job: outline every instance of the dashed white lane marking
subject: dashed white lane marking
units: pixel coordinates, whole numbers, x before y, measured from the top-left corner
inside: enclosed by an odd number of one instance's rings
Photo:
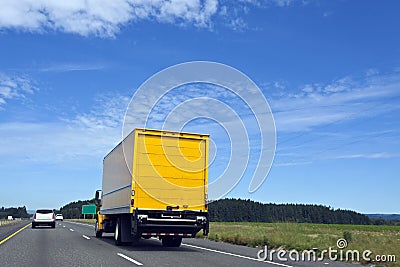
[[[117,253],[117,255],[135,264],[139,266],[142,266],[143,264],[125,255],[121,253]]]
[[[90,238],[88,236],[84,235],[82,235],[82,237],[88,240],[90,240]]]
[[[65,228],[65,225],[63,225],[63,228]]]
[[[75,222],[69,221],[66,222],[68,223],[75,224],[84,226],[93,228],[96,226],[88,224],[84,223]]]
[[[185,246],[198,249],[204,250],[208,251],[222,254],[236,257],[250,260],[272,264],[285,267],[294,267],[289,265],[274,262],[270,261],[265,261],[255,258],[245,256],[227,252],[211,249],[197,246],[186,244],[182,244],[182,246]]]
[[[68,229],[73,232],[75,230],[72,229]]]

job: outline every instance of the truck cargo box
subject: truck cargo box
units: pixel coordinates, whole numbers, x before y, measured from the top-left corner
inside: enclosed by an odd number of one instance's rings
[[[103,159],[103,194],[101,214],[124,213],[131,213],[136,209],[159,209],[164,210],[168,207],[180,207],[176,210],[207,210],[206,206],[208,175],[208,135],[140,129],[135,129]]]
[[[124,241],[130,242],[130,238],[157,236],[163,240],[163,245],[176,246],[183,237],[194,237],[199,230],[203,229],[203,234],[207,235],[209,226],[207,197],[208,193],[208,159],[209,135],[144,129],[135,129],[103,159],[103,171],[102,190],[96,193],[95,201],[99,209],[96,225],[96,236],[101,236],[101,232],[114,232],[117,244]],[[102,196],[100,201],[99,192]]]

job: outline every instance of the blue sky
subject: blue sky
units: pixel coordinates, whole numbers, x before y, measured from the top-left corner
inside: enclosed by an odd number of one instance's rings
[[[40,0],[12,1],[3,1],[0,13],[0,206],[26,205],[30,209],[45,207],[58,208],[72,201],[91,198],[101,184],[102,159],[121,139],[124,114],[130,99],[141,84],[154,74],[169,66],[190,61],[214,61],[229,65],[248,75],[259,87],[268,101],[275,119],[277,142],[275,159],[268,177],[255,193],[248,193],[251,176],[251,167],[238,184],[227,196],[253,199],[262,202],[319,204],[369,213],[399,213],[400,133],[399,109],[400,99],[400,3],[396,1],[330,1],[252,0],[226,1],[221,0],[153,1],[53,1]],[[217,154],[210,173],[210,179],[217,177],[227,163],[226,137],[218,124],[211,121],[193,120],[185,129],[213,133]],[[164,100],[164,104],[197,96],[178,89]],[[230,101],[232,107],[245,114],[248,109]],[[215,90],[213,97],[224,102],[224,95]],[[256,150],[251,150],[250,166],[254,165]]]

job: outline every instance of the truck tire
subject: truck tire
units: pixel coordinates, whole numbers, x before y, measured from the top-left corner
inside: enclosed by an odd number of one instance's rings
[[[102,230],[98,230],[98,222],[96,219],[95,230],[95,236],[99,238],[103,237],[102,236],[102,232],[103,234]]]
[[[182,237],[165,237],[163,238],[162,239],[162,245],[165,247],[180,247],[182,241]]]
[[[120,246],[122,245],[121,232],[121,222],[119,218],[118,218],[116,222],[115,233],[114,232],[115,245]]]

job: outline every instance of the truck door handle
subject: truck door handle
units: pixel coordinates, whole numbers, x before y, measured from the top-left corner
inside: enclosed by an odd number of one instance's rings
[[[173,210],[171,209],[179,209],[179,205],[175,206],[168,206],[167,205],[166,210],[171,211]]]

